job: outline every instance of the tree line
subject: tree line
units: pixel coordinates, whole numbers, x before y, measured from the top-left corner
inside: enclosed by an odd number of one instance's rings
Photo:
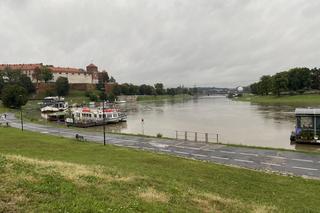
[[[297,67],[298,68],[293,68],[287,71],[280,72],[273,75],[265,75],[261,77],[259,81],[250,85],[250,89],[253,94],[265,96],[271,94],[279,96],[285,93],[302,93],[309,90],[320,90],[320,68],[315,68],[311,69],[304,67],[301,68]]]
[[[164,88],[164,87],[163,83],[157,83],[153,85],[141,84],[143,85],[137,85],[125,83],[121,84],[117,84],[113,86],[112,93],[114,93],[114,95],[161,95],[172,95],[172,96],[180,94],[187,94],[192,95],[194,91],[192,90],[194,89],[187,88],[180,86],[176,88]]]

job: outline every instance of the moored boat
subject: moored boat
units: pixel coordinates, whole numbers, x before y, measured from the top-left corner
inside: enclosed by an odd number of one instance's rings
[[[122,112],[121,112],[117,109],[111,108],[107,108],[105,109],[101,107],[94,108],[84,107],[81,107],[77,108],[73,108],[69,110],[71,110],[70,117],[66,119],[67,126],[68,125],[69,125],[81,127],[85,127],[96,126],[100,125],[113,123],[124,122],[126,121],[126,114]]]
[[[292,142],[299,143],[320,143],[320,109],[310,108],[297,108],[295,111],[296,122],[295,131],[292,132],[290,137],[290,141]]]

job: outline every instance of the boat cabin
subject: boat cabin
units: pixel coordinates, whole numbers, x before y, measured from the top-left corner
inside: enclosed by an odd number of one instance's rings
[[[290,139],[292,142],[309,143],[320,143],[320,109],[306,108],[298,108],[295,110],[296,124],[295,130],[291,135]]]

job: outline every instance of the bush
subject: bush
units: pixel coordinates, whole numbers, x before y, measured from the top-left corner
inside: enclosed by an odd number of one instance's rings
[[[11,84],[13,85],[7,85],[3,88],[1,97],[3,105],[10,108],[19,108],[27,103],[28,99],[28,94],[25,88],[21,86],[16,84]]]
[[[160,133],[157,133],[156,137],[158,138],[162,138],[164,136]]]

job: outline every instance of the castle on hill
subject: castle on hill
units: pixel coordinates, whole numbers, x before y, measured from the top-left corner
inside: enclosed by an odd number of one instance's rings
[[[50,71],[51,71],[53,75],[53,80],[52,78],[51,82],[55,82],[59,77],[65,77],[69,80],[69,84],[98,84],[106,71],[99,71],[97,66],[91,63],[85,69],[65,67],[56,67],[52,65],[44,65],[41,63],[37,63],[35,64],[0,64],[0,72],[6,69],[7,68],[9,68],[13,70],[19,70],[25,74],[29,77],[30,77],[31,81],[35,83],[36,79],[34,75],[35,70],[44,66],[48,67]]]

